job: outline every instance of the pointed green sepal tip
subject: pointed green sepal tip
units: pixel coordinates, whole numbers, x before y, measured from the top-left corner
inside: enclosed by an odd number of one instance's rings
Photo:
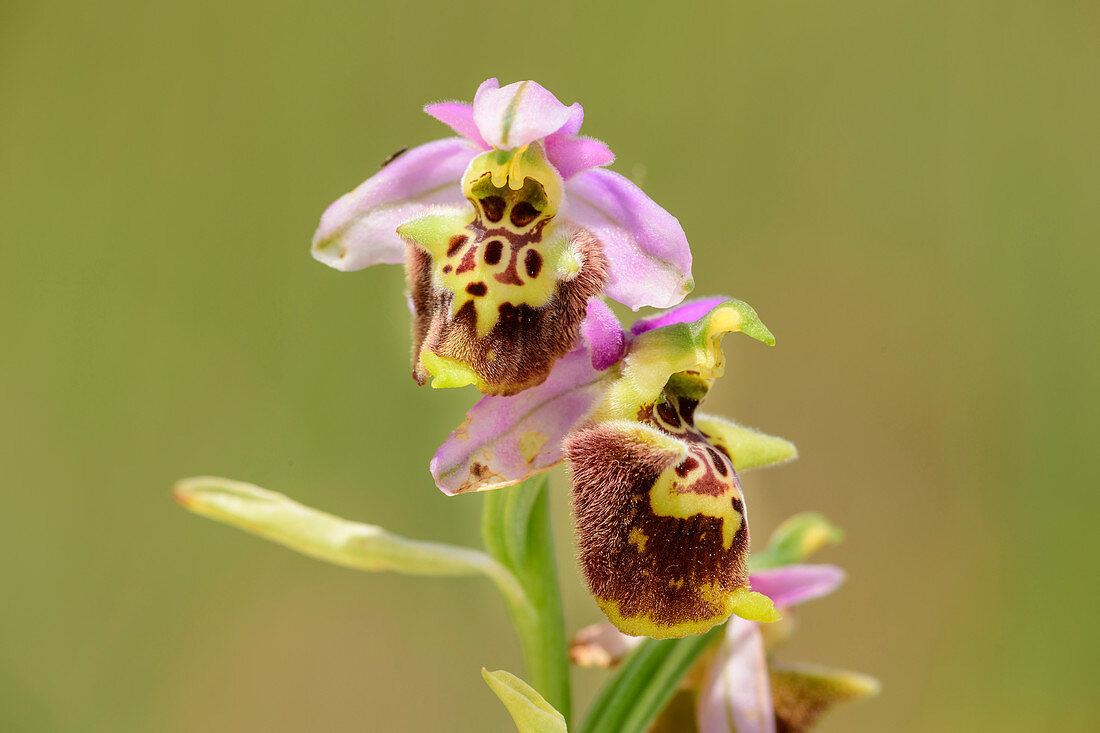
[[[490,389],[470,366],[449,357],[440,356],[429,350],[425,349],[420,352],[420,362],[432,378],[431,386],[436,389],[447,388],[458,388],[473,385],[484,392]]]
[[[756,312],[749,304],[737,299],[730,299],[717,307],[711,314],[713,316],[719,311],[735,312],[739,318],[737,327],[726,329],[730,331],[739,331],[769,346],[775,346],[775,337],[763,323]],[[720,319],[724,317],[719,314],[716,318]]]
[[[776,528],[764,550],[751,556],[749,562],[750,570],[762,570],[801,562],[809,556],[826,546],[839,543],[843,538],[843,532],[823,516],[814,512],[806,512],[791,517]]]
[[[616,379],[591,417],[597,421],[634,416],[638,408],[657,399],[672,375],[689,372],[692,378],[700,382],[699,398],[709,389],[710,382],[724,374],[725,361],[721,343],[725,333],[742,332],[768,345],[775,345],[774,337],[761,321],[753,308],[742,301],[730,298],[720,302],[695,321],[674,320],[665,323],[667,316],[660,317],[635,337],[622,362],[620,378]]]
[[[519,733],[565,733],[567,728],[564,716],[545,700],[536,690],[521,679],[510,673],[502,670],[491,672],[482,667],[481,674],[490,688],[502,702],[513,719]]]
[[[720,417],[700,414],[696,418],[696,425],[713,444],[726,450],[736,470],[743,471],[748,469],[778,465],[795,459],[798,455],[795,445],[785,439],[742,426]]]

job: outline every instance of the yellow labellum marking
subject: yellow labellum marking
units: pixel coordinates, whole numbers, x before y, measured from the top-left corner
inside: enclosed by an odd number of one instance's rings
[[[597,598],[597,603],[612,624],[626,635],[647,636],[658,639],[675,638],[704,633],[725,620],[731,615],[762,623],[774,623],[782,618],[768,597],[744,587],[728,592],[724,592],[710,585],[704,585],[697,589],[699,596],[715,607],[715,612],[699,619],[690,619],[674,623],[661,623],[648,615],[626,616],[621,613],[618,601]]]
[[[476,385],[481,391],[486,391],[486,385],[468,365],[448,357],[438,355],[427,349],[423,349],[420,353],[420,360],[425,369],[433,378],[431,386],[435,388],[455,388],[470,385]]]
[[[520,453],[524,460],[529,464],[533,462],[541,449],[545,444],[547,440],[547,436],[535,431],[525,431],[520,434],[519,445]]]
[[[758,592],[752,591],[747,588],[738,588],[730,597],[730,605],[732,613],[747,620],[765,623],[773,623],[780,620],[781,616],[770,598]]]
[[[438,285],[454,293],[451,309],[452,317],[468,302],[472,302],[477,314],[477,335],[482,338],[486,337],[499,320],[500,308],[503,304],[526,305],[535,308],[544,307],[556,292],[557,282],[574,276],[580,269],[581,265],[566,236],[560,229],[551,225],[544,230],[542,241],[527,245],[520,251],[516,268],[521,284],[498,281],[495,276],[508,270],[511,256],[510,245],[506,242],[502,243],[503,254],[499,262],[493,266],[485,262],[483,252],[489,241],[480,243],[475,268],[459,274],[455,262],[444,257],[435,258],[433,264],[434,278]],[[531,278],[525,270],[524,256],[530,247],[538,251],[543,263],[537,277]],[[466,287],[476,283],[485,283],[484,295],[472,295]]]
[[[648,540],[648,536],[639,528],[636,527],[631,529],[628,535],[628,541],[637,547],[639,553],[644,553],[646,544]]]
[[[724,492],[716,496],[689,492],[680,493],[677,489],[677,477],[673,467],[664,471],[650,490],[649,495],[652,510],[655,515],[685,519],[698,515],[710,516],[720,519],[722,523],[723,546],[727,549],[731,548],[734,537],[742,522],[742,515],[732,507],[732,492]]]

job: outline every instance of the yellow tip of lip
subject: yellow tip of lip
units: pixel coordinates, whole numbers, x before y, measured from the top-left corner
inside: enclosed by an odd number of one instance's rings
[[[429,350],[425,349],[420,352],[420,360],[426,371],[433,377],[431,385],[434,389],[449,388],[456,388],[473,385],[484,391],[485,384],[468,365],[447,357],[440,356]]]
[[[781,616],[770,598],[760,593],[744,588],[739,588],[733,595],[731,599],[732,613],[744,619],[764,623],[773,623],[780,620]]]

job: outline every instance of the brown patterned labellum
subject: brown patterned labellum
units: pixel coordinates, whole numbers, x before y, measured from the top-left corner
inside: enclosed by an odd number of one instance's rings
[[[607,280],[607,263],[598,240],[585,229],[567,233],[552,225],[555,211],[539,181],[527,177],[521,189],[495,186],[488,172],[468,188],[474,211],[465,224],[435,249],[410,240],[407,256],[407,275],[414,312],[414,378],[423,385],[430,375],[421,358],[424,351],[472,370],[478,387],[487,394],[511,395],[543,382],[556,361],[573,348],[590,299],[602,290]],[[550,261],[572,265],[551,267]]]
[[[696,401],[666,391],[663,402],[642,409],[638,422],[620,421],[597,424],[575,433],[565,442],[573,480],[573,507],[576,516],[580,563],[589,588],[611,621],[624,633],[662,638],[701,633],[728,617],[749,584],[746,566],[749,536],[739,481],[728,456],[711,446],[693,423]]]

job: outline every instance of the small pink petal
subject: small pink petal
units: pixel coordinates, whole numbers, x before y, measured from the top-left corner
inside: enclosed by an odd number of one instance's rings
[[[764,642],[757,624],[734,616],[729,621],[717,655],[708,668],[696,704],[696,715],[699,733],[775,733],[776,727]]]
[[[443,102],[428,105],[423,108],[426,113],[447,125],[457,133],[484,149],[490,148],[482,138],[473,119],[473,106],[460,102]]]
[[[406,221],[419,215],[433,205],[462,203],[461,178],[470,162],[480,151],[465,138],[446,138],[417,146],[400,155],[355,189],[337,200],[324,212],[313,238],[311,250],[314,258],[338,270],[351,271],[382,263],[400,263],[405,261],[405,244],[396,233],[396,228]]]
[[[544,141],[547,157],[566,181],[584,170],[610,164],[615,156],[606,144],[594,139],[581,137],[571,137],[559,132],[548,136]]]
[[[650,199],[641,189],[620,174],[596,167],[580,173],[566,183],[566,218],[592,231],[602,244],[609,263],[609,281],[605,289],[606,295],[634,309],[646,306],[666,308],[678,304],[693,287],[690,273],[692,258],[687,239],[677,219]]]
[[[833,592],[845,580],[845,572],[837,566],[822,564],[797,564],[751,573],[750,580],[752,589],[769,597],[778,608],[786,607],[824,596]]]
[[[726,302],[729,298],[722,296],[711,296],[686,302],[670,310],[650,318],[639,319],[632,324],[630,330],[634,336],[656,328],[681,323],[698,321],[721,303]]]
[[[586,318],[581,327],[582,335],[589,349],[593,367],[598,370],[605,370],[619,360],[625,349],[625,334],[616,316],[600,298],[589,299]]]
[[[570,108],[562,104],[552,93],[533,81],[522,81],[499,88],[487,87],[488,82],[482,84],[477,93],[473,104],[474,118],[483,140],[493,147],[505,150],[518,148],[546,137],[563,127],[574,115]]]
[[[430,462],[430,470],[439,488],[448,495],[499,488],[513,484],[546,470],[562,460],[562,440],[591,410],[603,392],[603,373],[593,368],[590,354],[583,348],[571,352],[557,362],[545,382],[513,396],[485,396],[470,409],[463,424],[449,435]]]

